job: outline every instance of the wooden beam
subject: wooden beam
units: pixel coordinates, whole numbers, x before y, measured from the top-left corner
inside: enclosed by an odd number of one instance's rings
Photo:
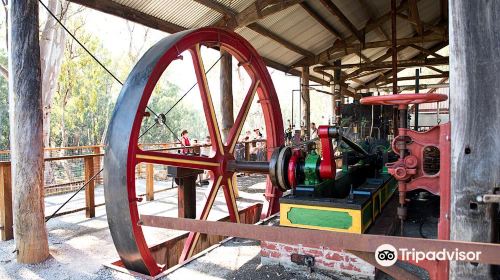
[[[310,75],[309,74],[309,67],[302,67],[301,86],[301,105],[302,103],[301,110],[302,108],[301,116],[302,114],[301,124],[303,124],[304,135],[308,141],[310,138],[310,115],[311,111],[310,104],[309,79]]]
[[[221,115],[222,118],[221,123],[221,127],[222,139],[225,144],[226,141],[230,131],[234,124],[233,96],[232,83],[232,58],[231,54],[221,49],[220,74],[220,95]]]
[[[123,18],[143,25],[147,27],[153,28],[159,30],[169,33],[175,33],[186,30],[186,28],[166,21],[136,10],[124,5],[122,5],[113,1],[85,0],[68,0],[68,1],[84,6],[109,14]]]
[[[384,79],[384,77],[393,75],[392,74],[392,70],[388,70],[382,75],[372,80],[367,82],[362,88],[369,88],[376,87],[376,83]],[[430,48],[431,51],[438,51],[444,47],[448,45],[448,43],[446,42],[441,42],[437,44]],[[429,55],[425,54],[419,54],[414,57],[414,59],[423,59],[427,57]],[[397,71],[401,71],[403,69],[401,69]]]
[[[88,156],[84,158],[84,182],[89,182],[85,188],[86,218],[95,218],[95,180],[91,180],[95,173],[93,167],[94,167],[93,156]]]
[[[439,73],[441,73],[441,74],[446,72],[446,71],[439,69],[433,66],[424,66],[427,68]]]
[[[11,172],[11,167],[10,163],[6,162],[4,163],[0,163],[0,240],[4,241],[13,239],[13,230],[12,195]]]
[[[447,27],[446,23],[441,23],[437,25],[430,25],[420,20],[420,24],[427,29],[431,30],[437,34],[443,35],[447,33]],[[419,23],[409,16],[401,13],[397,13],[396,15],[400,18],[417,27]]]
[[[234,17],[238,14],[230,8],[214,0],[193,0],[211,9],[216,11],[225,16],[232,17]]]
[[[335,42],[333,46],[311,58],[308,57],[300,60],[293,66],[310,65],[321,64],[336,58],[339,56],[343,56],[354,53],[359,52],[360,49],[364,49],[386,47],[390,47],[392,44],[391,40],[383,40],[385,41],[367,42],[363,45],[357,43],[353,44],[348,44],[336,43]],[[433,33],[433,34],[426,35],[421,37],[417,37],[405,38],[397,39],[397,45],[406,45],[426,42],[447,41],[448,37]]]
[[[13,220],[16,258],[19,263],[40,263],[49,257],[48,240],[44,214],[44,174],[43,115],[41,85],[40,48],[39,39],[39,17],[38,0],[17,0],[9,2],[9,78],[9,92],[10,132],[13,197]]]
[[[342,37],[339,31],[332,25],[327,21],[318,13],[306,2],[302,2],[300,5],[305,11],[319,23],[327,30],[333,35],[340,39],[342,39]]]
[[[419,76],[420,81],[421,80],[428,79],[445,78],[449,77],[449,72],[447,72],[443,74],[427,75]],[[398,81],[402,81],[415,80],[416,78],[416,76],[409,76],[405,77],[398,77],[397,79]],[[376,84],[378,85],[384,85],[392,83],[392,78],[386,78],[386,80],[384,80],[379,83]],[[443,82],[438,82],[441,83]]]
[[[391,49],[388,49],[386,53],[383,55],[374,60],[373,62],[381,62],[391,57],[392,53],[391,54]],[[364,71],[363,69],[357,69],[344,77],[344,80],[347,80],[358,75]],[[397,52],[399,52],[403,50],[409,46],[406,45],[402,45],[397,48]]]
[[[345,64],[337,66],[332,65],[315,67],[322,70],[344,69],[357,68],[367,70],[374,70],[384,68],[392,68],[392,61],[386,61],[384,62],[376,62],[366,63],[358,64],[360,63],[349,64]],[[419,59],[397,60],[397,67],[410,67],[430,65],[440,65],[449,64],[449,60],[447,56],[443,58],[427,58]]]
[[[450,104],[451,140],[451,192],[450,239],[493,243],[498,241],[498,215],[499,205],[492,203],[479,203],[477,197],[498,192],[500,173],[500,162],[499,158],[500,144],[499,138],[500,126],[500,102],[499,98],[500,80],[498,76],[500,47],[498,28],[500,24],[500,1],[482,0],[455,0],[450,2],[450,54],[452,58],[450,88],[453,99]],[[491,266],[483,264],[472,265],[467,262],[450,262],[450,279],[476,279],[480,278],[493,279],[499,274]]]
[[[246,26],[259,20],[276,13],[284,10],[296,4],[303,2],[305,0],[257,0],[239,13],[235,15],[233,19],[229,22],[222,20],[215,24],[218,26],[222,25],[226,26],[231,29],[235,29],[237,28]]]
[[[342,57],[344,55],[334,54],[331,52],[339,50],[333,50],[330,48],[317,55],[314,59],[308,58],[304,58],[294,63],[294,67],[295,66],[299,67],[305,65],[310,65],[321,64],[328,61],[337,59]],[[391,13],[390,11],[374,20],[370,20],[363,29],[365,34],[370,32],[383,25],[386,21],[390,19]],[[397,8],[397,13],[408,9],[408,1],[403,1]],[[344,39],[346,44],[350,44],[356,41],[356,37],[353,35]],[[358,49],[359,51],[359,44]]]
[[[410,44],[409,46],[415,49],[421,51],[419,52],[424,53],[433,56],[437,58],[443,58],[444,56],[438,54],[420,46],[414,44]]]
[[[358,30],[353,24],[336,5],[330,0],[320,0],[320,1],[331,14],[337,17],[344,26],[349,29],[352,34],[362,43],[364,42],[364,34],[363,32]]]
[[[424,31],[424,28],[421,20],[419,15],[418,6],[418,1],[416,0],[408,0],[409,4],[409,14],[410,18],[412,18],[416,25],[416,30],[418,34],[422,35]]]
[[[438,84],[442,84],[446,82],[446,81],[450,78],[446,77],[442,79],[438,82]],[[437,87],[433,87],[432,89],[431,87],[427,93],[433,93],[438,89]]]
[[[264,27],[256,23],[253,23],[247,26],[247,27],[263,36],[264,36],[273,40],[277,42],[283,46],[295,52],[304,56],[310,57],[314,57],[314,53],[308,51],[290,42],[278,35],[268,30]]]
[[[449,0],[440,0],[440,5],[441,21],[447,23],[448,21],[448,12],[449,8],[448,6],[449,4]]]
[[[302,72],[298,70],[293,68],[294,67],[287,66],[267,58],[263,57],[262,57],[264,61],[267,66],[283,72],[286,73],[296,76],[300,77]],[[311,76],[310,75],[309,80],[322,85],[329,85],[329,82],[319,78],[315,76]]]

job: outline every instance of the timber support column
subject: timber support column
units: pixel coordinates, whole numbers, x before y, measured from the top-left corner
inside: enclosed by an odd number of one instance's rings
[[[220,95],[222,122],[222,132],[223,142],[227,139],[228,134],[234,123],[233,106],[232,78],[232,56],[228,52],[221,50],[220,52],[221,56],[220,67],[220,89],[221,93]]]
[[[11,173],[11,166],[9,162],[0,163],[0,239],[3,241],[9,240],[13,238],[13,227],[12,204],[12,196]]]
[[[305,130],[305,134],[304,134],[307,140],[311,139],[310,138],[310,104],[309,81],[309,67],[307,66],[303,67],[302,71],[301,82],[301,104],[302,112],[301,112],[303,124],[303,129]]]
[[[39,34],[39,21],[38,0],[17,0],[10,1],[9,28],[9,98],[12,175],[13,196],[14,236],[16,244],[17,261],[21,263],[37,263],[46,259],[49,255],[47,232],[45,225],[43,187],[44,183],[43,114],[41,90],[41,76]]]
[[[497,29],[500,24],[500,1],[477,0],[477,1],[461,0],[450,1],[450,52],[451,134],[451,239],[478,242],[498,242],[498,232],[495,228],[495,219],[498,219],[498,204],[477,202],[482,195],[493,193],[498,186],[498,178],[500,178],[500,162],[497,157],[500,146],[498,134],[500,130],[500,100],[500,80],[498,76],[500,65],[498,58],[500,51],[500,34]],[[494,279],[491,271],[492,267],[485,264],[474,264],[467,262],[452,262],[450,266],[450,279]]]
[[[334,95],[332,96],[333,110],[333,115],[334,117],[333,122],[339,125],[340,125],[340,119],[341,115],[340,106],[341,102],[339,102],[343,99],[342,92],[341,81],[342,77],[341,76],[342,72],[341,68],[336,68],[334,71],[334,84],[332,92]],[[335,61],[334,62],[334,66],[341,66],[341,60],[337,60]]]
[[[168,176],[173,177],[173,178],[178,186],[178,217],[183,218],[187,218],[196,219],[196,182],[199,174],[203,174],[202,170],[193,169],[178,167],[168,166],[167,168]]]

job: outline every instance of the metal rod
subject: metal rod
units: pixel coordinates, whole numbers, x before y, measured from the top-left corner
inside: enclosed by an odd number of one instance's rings
[[[393,79],[392,90],[393,94],[398,94],[397,62],[397,43],[396,20],[396,0],[391,0],[391,26],[392,38],[391,36],[392,44],[391,52],[392,56],[392,67]],[[397,116],[398,112],[396,108],[393,111],[393,132],[394,136],[398,136]]]
[[[417,104],[415,104],[414,116],[414,130],[418,131],[419,121],[419,105]],[[420,72],[417,68],[415,71],[415,93],[419,93]]]
[[[244,161],[237,160],[229,162],[228,163],[228,168],[230,171],[237,172],[253,173],[268,174],[269,172],[269,167],[270,163],[266,161]]]

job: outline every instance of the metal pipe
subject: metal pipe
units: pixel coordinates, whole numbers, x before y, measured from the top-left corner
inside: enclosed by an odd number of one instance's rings
[[[415,104],[414,119],[415,117],[414,124],[414,130],[418,131],[419,121],[419,105],[417,104]],[[419,93],[419,89],[420,73],[419,69],[416,69],[415,72],[415,93]]]
[[[391,0],[391,33],[392,46],[391,50],[392,62],[392,71],[393,75],[392,94],[398,94],[398,84],[397,86],[398,81],[397,76],[398,76],[397,67],[397,43],[396,20],[396,0]],[[397,117],[398,113],[397,109],[393,109],[393,135],[396,136],[398,135]]]
[[[269,172],[269,166],[271,164],[267,161],[245,161],[235,160],[233,161],[229,161],[227,167],[228,170],[234,172],[256,173],[264,174],[268,174]]]

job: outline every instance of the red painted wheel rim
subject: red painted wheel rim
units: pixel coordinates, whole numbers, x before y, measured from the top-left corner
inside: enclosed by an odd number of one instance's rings
[[[141,227],[137,224],[139,217],[136,200],[135,179],[135,168],[138,163],[153,163],[190,168],[210,170],[214,173],[214,183],[208,199],[222,187],[226,197],[233,197],[231,183],[232,173],[226,170],[227,161],[234,159],[234,147],[241,130],[249,108],[255,95],[259,98],[264,116],[266,127],[268,158],[274,148],[283,144],[283,124],[277,97],[272,81],[262,60],[252,46],[240,36],[232,32],[215,28],[202,28],[186,34],[174,46],[165,52],[152,71],[142,96],[132,129],[128,151],[127,178],[127,186],[130,205],[130,214],[133,225],[133,233],[143,261],[149,272],[153,276],[159,274],[162,270],[153,258],[146,243]],[[148,101],[160,77],[170,63],[180,55],[184,50],[189,50],[191,53],[201,95],[208,127],[212,142],[212,149],[216,152],[213,158],[205,158],[176,154],[168,154],[155,151],[143,151],[138,146],[138,139],[142,121]],[[220,134],[205,76],[199,49],[200,45],[212,45],[218,45],[236,58],[247,71],[252,80],[252,84],[240,111],[226,143],[222,143]],[[232,222],[238,222],[236,205],[228,205]],[[199,218],[206,219],[212,205],[207,202]],[[191,256],[192,248],[185,248],[181,260]],[[188,240],[195,243],[198,235],[191,232]],[[274,192],[278,198],[282,193],[273,188],[272,192]]]

